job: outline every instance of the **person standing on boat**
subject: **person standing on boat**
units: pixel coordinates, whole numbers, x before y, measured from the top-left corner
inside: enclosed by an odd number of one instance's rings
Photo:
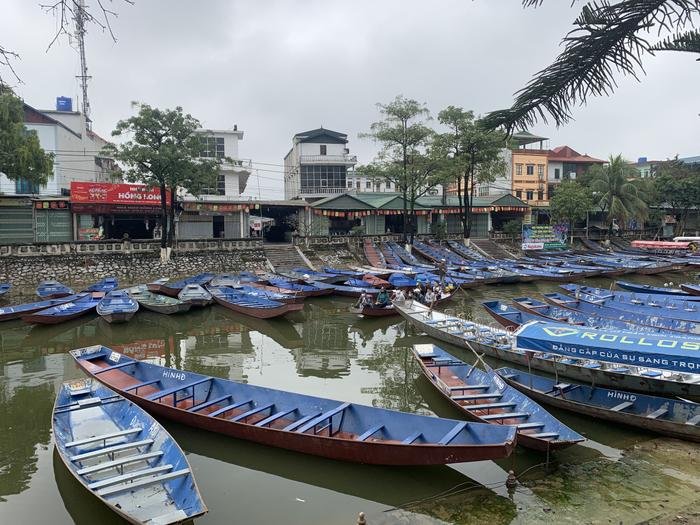
[[[432,309],[437,297],[435,293],[432,289],[428,289],[424,297],[424,303]]]
[[[376,306],[380,307],[384,307],[388,306],[389,302],[389,297],[387,292],[386,291],[384,286],[382,286],[379,293],[378,294],[376,300]]]
[[[402,289],[398,288],[393,292],[392,301],[392,303],[401,304],[405,302],[406,298],[404,293]]]

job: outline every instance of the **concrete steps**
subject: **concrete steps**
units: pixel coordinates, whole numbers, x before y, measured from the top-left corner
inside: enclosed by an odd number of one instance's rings
[[[263,246],[263,250],[274,271],[279,272],[291,271],[294,268],[302,267],[309,268],[308,259],[304,258],[296,247],[290,244],[267,244]]]
[[[515,257],[495,242],[489,239],[472,239],[471,242],[479,251],[492,258],[497,259],[515,259]]]

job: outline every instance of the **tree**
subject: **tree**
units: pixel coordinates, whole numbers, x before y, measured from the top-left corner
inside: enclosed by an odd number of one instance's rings
[[[437,148],[446,159],[443,168],[445,181],[456,182],[460,213],[464,238],[469,240],[472,226],[472,211],[476,184],[492,182],[506,171],[506,163],[501,153],[507,142],[505,134],[499,131],[484,129],[471,111],[466,111],[459,107],[449,106],[438,114],[438,121],[450,129],[436,139]]]
[[[700,32],[694,29],[700,11],[700,0],[624,0],[612,4],[607,0],[587,2],[574,22],[574,28],[563,39],[564,50],[551,65],[536,74],[526,87],[517,92],[512,108],[490,113],[486,118],[487,126],[494,128],[501,126],[510,131],[531,126],[541,118],[546,123],[550,118],[557,126],[570,122],[572,109],[587,102],[589,96],[610,95],[617,88],[616,75],[620,73],[639,79],[638,73],[643,70],[642,58],[648,55],[654,55],[656,51],[676,51],[700,53]],[[522,0],[525,7],[542,5],[543,0]],[[657,36],[657,42],[650,41],[650,36]]]
[[[586,218],[588,212],[593,206],[593,199],[589,189],[574,181],[567,181],[560,184],[553,196],[550,199],[550,213],[553,219],[558,222],[566,222],[569,226],[569,232],[573,232],[573,227],[575,222]]]
[[[409,242],[408,233],[410,229],[410,242],[413,242],[415,226],[415,204],[418,198],[424,195],[438,183],[438,169],[440,165],[440,159],[434,155],[431,148],[434,131],[425,125],[425,121],[431,117],[425,105],[400,95],[388,104],[377,104],[384,119],[371,125],[369,133],[360,134],[360,138],[370,138],[381,144],[381,149],[375,161],[370,165],[358,168],[358,172],[375,181],[382,180],[393,183],[403,198],[403,239],[405,243]]]
[[[132,138],[120,145],[110,145],[106,149],[116,160],[126,165],[125,176],[130,182],[141,182],[151,187],[159,187],[161,197],[161,223],[162,227],[161,248],[163,257],[167,259],[174,240],[174,218],[176,205],[177,189],[181,188],[192,194],[198,194],[202,189],[215,187],[216,180],[221,159],[201,159],[202,147],[202,135],[194,132],[202,126],[197,119],[188,114],[184,114],[182,108],[161,110],[145,104],[138,104],[139,113],[126,120],[119,121],[111,135],[118,136],[129,134]],[[171,207],[166,206],[169,193],[172,199]]]
[[[11,181],[23,180],[37,186],[46,184],[53,171],[53,155],[45,153],[41,147],[36,132],[28,130],[24,124],[24,104],[12,91],[9,87],[0,85],[0,172],[4,173]]]
[[[689,212],[700,204],[700,166],[685,164],[675,159],[664,163],[657,168],[657,172],[654,178],[654,185],[658,194],[660,203],[670,206],[672,213],[678,217],[674,229],[675,235],[682,235],[684,230]]]
[[[605,215],[607,224],[611,227],[614,218],[626,225],[629,219],[634,218],[643,221],[648,215],[648,205],[643,199],[639,188],[631,181],[636,175],[636,170],[628,164],[620,154],[615,157],[611,156],[607,165],[592,167],[590,187],[593,196],[594,202],[598,204]]]

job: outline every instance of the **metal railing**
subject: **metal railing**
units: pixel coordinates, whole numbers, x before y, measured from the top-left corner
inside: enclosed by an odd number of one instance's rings
[[[357,164],[357,157],[354,155],[300,155],[300,164]]]
[[[312,187],[300,188],[299,193],[302,195],[313,195],[322,194],[332,195],[345,193],[348,189],[345,187],[334,187],[321,186],[317,187]]]

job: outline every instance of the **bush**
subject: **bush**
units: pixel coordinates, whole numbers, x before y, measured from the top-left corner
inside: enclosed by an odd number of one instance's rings
[[[364,226],[360,225],[356,225],[358,226],[353,226],[350,231],[350,235],[355,236],[361,236],[365,234],[365,230]]]
[[[503,233],[516,237],[520,236],[522,232],[522,221],[518,220],[510,220],[503,225]]]
[[[446,239],[447,235],[447,223],[444,221],[439,221],[439,222],[431,224],[431,231],[435,236],[436,240],[442,240]]]

